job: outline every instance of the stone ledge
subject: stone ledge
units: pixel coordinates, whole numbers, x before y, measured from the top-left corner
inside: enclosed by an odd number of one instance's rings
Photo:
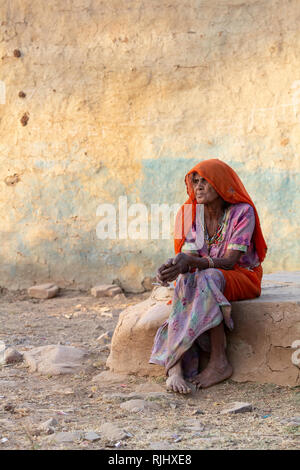
[[[262,286],[262,295],[256,299],[232,302],[232,314],[235,325],[234,331],[228,334],[228,355],[234,369],[232,379],[238,382],[250,381],[261,383],[272,383],[293,386],[300,384],[300,369],[292,363],[291,357],[294,350],[290,347],[295,340],[300,340],[300,272],[264,274]],[[167,288],[159,287],[153,290],[148,299],[123,311],[120,317],[112,339],[111,352],[106,365],[114,372],[147,376],[153,376],[164,375],[164,368],[148,363],[155,335],[158,328],[168,317],[172,307],[166,303],[172,298],[173,291]]]

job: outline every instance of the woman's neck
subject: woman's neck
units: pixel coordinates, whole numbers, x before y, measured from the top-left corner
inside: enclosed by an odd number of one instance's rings
[[[204,211],[205,219],[212,220],[217,220],[223,215],[225,207],[224,201],[220,198],[219,198],[209,203],[205,204],[204,207]]]

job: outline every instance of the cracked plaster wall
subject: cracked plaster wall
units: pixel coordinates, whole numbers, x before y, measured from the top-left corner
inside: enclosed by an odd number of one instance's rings
[[[201,159],[217,157],[230,164],[237,171],[257,206],[270,251],[264,265],[265,272],[300,269],[298,226],[299,212],[300,81],[299,35],[300,5],[299,0],[238,0],[140,1],[52,0],[45,2],[34,0],[12,0],[0,4],[0,209],[1,221],[0,284],[12,288],[28,287],[34,281],[54,280],[63,286],[88,287],[95,282],[119,279],[128,290],[140,290],[143,278],[153,274],[159,264],[172,254],[172,240],[98,240],[96,234],[98,204],[106,202],[118,205],[118,196],[127,195],[129,203],[182,203],[186,198],[183,174]]]

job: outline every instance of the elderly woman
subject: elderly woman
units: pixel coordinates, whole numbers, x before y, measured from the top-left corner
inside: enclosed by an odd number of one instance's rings
[[[150,363],[162,365],[166,368],[168,390],[188,394],[191,390],[186,380],[196,384],[197,388],[205,388],[229,378],[233,371],[226,355],[226,339],[224,329],[224,323],[231,331],[233,327],[230,301],[254,298],[260,296],[262,272],[261,263],[266,255],[267,247],[260,226],[259,219],[255,206],[238,176],[231,167],[216,158],[203,161],[194,167],[185,177],[185,181],[189,198],[176,216],[175,234],[182,233],[175,240],[175,257],[169,260],[158,269],[157,280],[163,285],[176,280],[172,309],[169,319],[161,326],[156,335]],[[210,352],[210,357],[207,367],[199,374],[199,354],[201,349]],[[185,206],[192,208],[190,222],[184,215]],[[197,216],[199,207],[204,207],[203,219]]]

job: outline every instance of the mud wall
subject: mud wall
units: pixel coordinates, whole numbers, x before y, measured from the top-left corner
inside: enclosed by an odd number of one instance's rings
[[[0,285],[12,288],[26,287],[36,281],[54,280],[63,286],[88,287],[96,282],[119,280],[128,290],[141,290],[142,280],[155,272],[156,266],[172,254],[172,240],[97,239],[96,228],[100,218],[95,214],[99,205],[108,202],[118,208],[119,196],[127,196],[128,204],[181,203],[187,198],[182,176],[199,160],[214,157],[222,159],[237,171],[257,206],[270,251],[264,265],[265,272],[300,269],[298,226],[299,213],[300,89],[299,27],[300,5],[298,0],[223,1],[181,0],[113,0],[107,1],[85,0],[29,0],[11,0],[0,5],[0,214],[1,218]]]

